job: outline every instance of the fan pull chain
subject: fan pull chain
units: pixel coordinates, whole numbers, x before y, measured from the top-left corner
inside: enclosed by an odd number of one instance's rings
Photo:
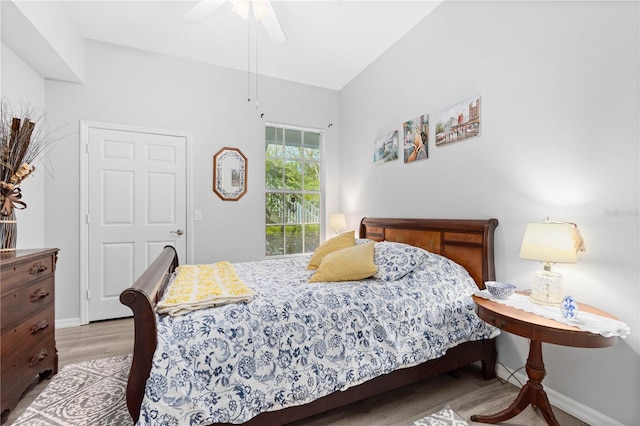
[[[258,67],[259,63],[258,52],[258,46],[259,44],[257,32],[256,30],[255,54],[256,56],[255,63],[256,71],[255,76],[256,74],[255,80],[256,78],[255,85],[256,109],[260,108],[259,107],[258,100],[259,102],[258,90],[258,86],[259,72]]]
[[[250,102],[251,100],[250,92],[251,90],[250,85],[251,87],[250,83],[251,71],[250,73],[251,65],[251,20],[247,18],[248,28],[248,61],[247,74],[248,94],[247,101]]]

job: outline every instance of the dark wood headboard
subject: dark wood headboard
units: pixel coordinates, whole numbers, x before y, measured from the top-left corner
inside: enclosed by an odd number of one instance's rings
[[[483,220],[445,219],[414,219],[392,218],[365,218],[361,220],[359,231],[360,238],[366,238],[378,241],[391,241],[404,243],[420,247],[431,252],[445,256],[466,268],[480,289],[485,289],[484,281],[495,280],[494,245],[494,231],[498,224],[498,220],[494,218]]]

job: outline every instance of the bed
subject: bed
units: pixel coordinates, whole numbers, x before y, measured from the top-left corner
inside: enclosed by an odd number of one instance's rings
[[[480,362],[483,377],[487,379],[494,378],[496,356],[495,337],[499,332],[487,325],[483,338],[457,343],[435,358],[424,362],[397,360],[391,356],[392,371],[386,371],[359,379],[348,385],[337,383],[336,390],[310,400],[308,395],[300,400],[305,402],[285,404],[285,408],[269,406],[269,410],[246,419],[237,416],[216,424],[236,424],[243,420],[245,425],[282,425],[342,406],[474,363]],[[368,241],[400,243],[392,246],[407,245],[422,248],[432,254],[433,259],[446,258],[462,266],[477,288],[484,289],[484,281],[495,280],[494,253],[494,231],[498,223],[497,219],[477,220],[459,219],[363,218],[359,228],[359,243]],[[157,376],[151,369],[165,368],[164,361],[168,353],[177,351],[167,347],[167,338],[157,332],[168,330],[164,318],[157,315],[155,309],[179,264],[176,251],[168,245],[132,286],[121,293],[120,301],[131,308],[134,315],[135,336],[132,367],[129,375],[126,395],[128,409],[134,421],[138,421],[144,404],[143,420],[151,416],[159,417],[157,409],[149,409],[145,393],[148,379]],[[335,382],[335,374],[324,375],[321,382]],[[156,347],[162,348],[163,354],[154,360]],[[243,393],[248,387],[236,386],[236,393]],[[207,360],[218,357],[217,353],[209,353]],[[221,393],[212,397],[215,404],[221,397]],[[242,264],[237,264],[240,271],[249,266]],[[319,284],[318,288],[326,289],[328,284]],[[228,345],[220,348],[228,353]],[[326,359],[332,358],[327,353],[323,353]],[[199,418],[191,418],[196,425]],[[260,298],[258,292],[254,301]],[[196,385],[184,384],[190,388]],[[257,367],[252,366],[254,374]]]

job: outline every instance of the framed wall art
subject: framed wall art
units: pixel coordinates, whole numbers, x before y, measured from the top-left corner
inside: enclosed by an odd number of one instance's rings
[[[398,159],[398,130],[386,133],[376,138],[374,142],[374,154],[373,158],[374,164],[379,164]]]
[[[429,158],[428,157],[428,144],[429,122],[429,115],[425,114],[403,123],[404,153],[404,162],[406,163]]]
[[[238,201],[247,191],[247,159],[239,149],[235,148],[224,147],[213,156],[213,190],[223,201]]]
[[[480,135],[481,114],[480,113],[481,98],[479,95],[457,104],[439,113],[436,120],[435,141],[436,146],[471,138]]]

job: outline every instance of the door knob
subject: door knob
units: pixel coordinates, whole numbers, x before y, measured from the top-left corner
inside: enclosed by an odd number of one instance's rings
[[[171,233],[178,234],[176,235],[180,236],[184,234],[184,230],[183,229],[179,229],[176,231],[171,231]]]

